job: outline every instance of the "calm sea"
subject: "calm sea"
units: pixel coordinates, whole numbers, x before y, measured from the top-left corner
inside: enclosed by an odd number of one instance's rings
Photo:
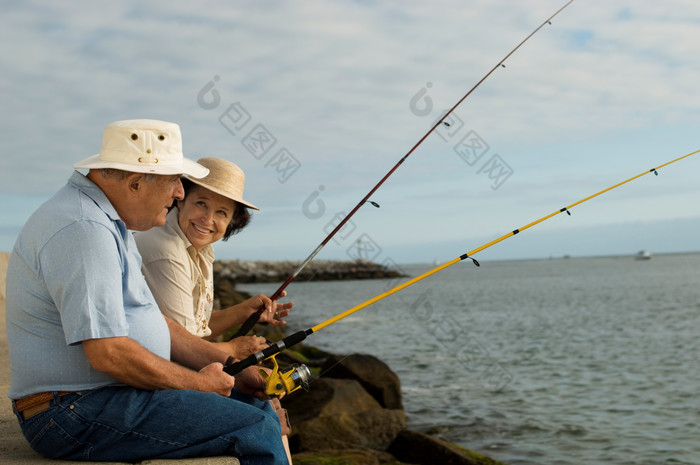
[[[482,263],[478,268],[465,260],[313,334],[306,342],[336,353],[370,353],[382,359],[400,376],[409,426],[414,429],[426,430],[510,464],[700,464],[700,254],[654,256],[651,260],[636,260],[632,257],[582,258]],[[291,330],[306,329],[357,305],[404,281],[295,282],[286,289],[296,306],[288,321]],[[434,267],[430,265],[403,266],[403,271],[413,277]],[[276,285],[241,285],[248,292],[274,292]]]

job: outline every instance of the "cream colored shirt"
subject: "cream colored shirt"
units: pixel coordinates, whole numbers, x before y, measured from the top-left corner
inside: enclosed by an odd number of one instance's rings
[[[211,331],[208,325],[213,307],[213,265],[214,259],[213,248],[209,245],[197,252],[179,226],[177,218],[178,208],[173,208],[166,217],[166,223],[163,227],[153,228],[147,231],[133,233],[143,261],[142,271],[162,313],[182,325],[191,333],[201,337],[210,335]]]

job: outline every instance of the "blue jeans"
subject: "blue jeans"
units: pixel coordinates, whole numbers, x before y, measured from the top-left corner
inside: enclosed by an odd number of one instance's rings
[[[167,459],[208,456],[235,456],[245,465],[287,465],[287,457],[282,443],[279,419],[268,402],[263,402],[234,390],[230,398],[211,393],[186,390],[146,391],[124,386],[103,388],[65,395],[59,398],[55,393],[49,409],[26,420],[21,413],[17,415],[24,435],[34,450],[48,458],[90,461],[117,461],[136,462],[148,459]]]

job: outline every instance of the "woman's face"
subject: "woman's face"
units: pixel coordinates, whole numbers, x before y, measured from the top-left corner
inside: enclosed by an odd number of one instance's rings
[[[235,212],[236,204],[233,200],[218,194],[198,185],[194,185],[187,194],[184,200],[179,203],[178,222],[180,227],[188,239],[198,252],[205,246],[213,243],[222,238]]]

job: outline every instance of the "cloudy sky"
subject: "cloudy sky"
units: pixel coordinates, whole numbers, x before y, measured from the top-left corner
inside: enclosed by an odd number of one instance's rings
[[[346,212],[350,211],[441,116],[521,41],[566,2],[561,0],[348,2],[256,1],[5,2],[0,23],[0,85],[2,89],[0,153],[0,250],[10,250],[21,227],[33,210],[66,182],[74,162],[98,152],[104,125],[119,119],[152,118],[178,122],[182,128],[186,157],[217,156],[237,162],[247,174],[245,197],[262,208],[245,231],[216,248],[218,258],[301,259],[308,255]],[[454,111],[447,125],[434,132],[371,197],[381,208],[365,204],[318,258],[364,257],[401,263],[447,261],[492,239],[626,179],[700,148],[700,97],[700,3],[691,0],[631,1],[576,0],[528,41]],[[657,253],[700,250],[697,232],[700,227],[700,153],[666,167],[575,208],[572,216],[559,215],[479,254],[486,259],[631,254],[643,248]]]

